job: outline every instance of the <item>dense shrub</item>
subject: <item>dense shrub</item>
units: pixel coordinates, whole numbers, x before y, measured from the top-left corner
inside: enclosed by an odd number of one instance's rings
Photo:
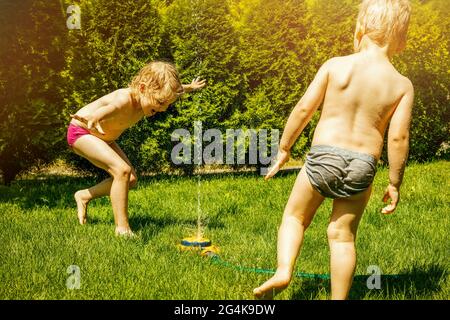
[[[65,17],[58,1],[16,1],[9,0],[0,2],[0,122],[0,170],[3,175],[4,183],[9,184],[19,172],[34,165],[46,163],[53,159],[63,147],[64,135],[62,113],[65,107],[60,94],[61,79],[60,72],[64,67],[65,27]]]
[[[226,128],[282,129],[290,112],[305,91],[320,66],[330,57],[352,53],[353,33],[359,0],[170,0],[79,1],[81,12],[81,30],[68,30],[66,26],[68,1],[19,1],[5,0],[0,3],[0,96],[2,104],[0,111],[0,170],[8,183],[21,171],[39,163],[45,163],[60,156],[82,168],[96,171],[90,164],[69,152],[64,143],[69,114],[107,93],[125,86],[143,65],[152,60],[167,60],[176,63],[185,84],[197,76],[206,78],[209,86],[200,93],[186,95],[164,113],[142,121],[124,134],[118,142],[140,172],[174,168],[169,158],[172,147],[171,134],[175,129],[185,128],[193,132],[193,121],[203,121],[203,129],[217,128],[225,132]],[[449,157],[449,43],[450,17],[447,0],[413,1],[413,12],[407,49],[394,59],[395,66],[414,83],[416,94],[412,127],[410,159],[420,161]],[[319,110],[292,150],[295,157],[303,156],[311,141],[314,127],[320,116]],[[182,168],[191,173],[193,167]]]

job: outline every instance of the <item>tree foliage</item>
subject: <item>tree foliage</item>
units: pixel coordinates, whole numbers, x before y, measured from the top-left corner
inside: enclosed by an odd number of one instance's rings
[[[66,103],[65,116],[67,123],[70,121],[69,114],[74,113],[80,108],[108,93],[120,88],[127,87],[132,78],[147,62],[161,58],[161,54],[167,46],[163,31],[160,14],[152,2],[145,0],[135,0],[113,1],[103,0],[89,1],[80,2],[81,16],[81,30],[69,30],[69,47],[66,53],[66,67],[63,73],[65,82],[63,92]],[[127,131],[121,138],[120,142],[132,162],[139,166],[147,159],[156,160],[155,166],[161,163],[152,150],[162,151],[158,148],[150,149],[145,145],[147,136],[155,131],[152,122],[144,121]],[[71,153],[67,153],[68,160],[85,169],[98,173],[99,171],[86,161]]]
[[[1,101],[0,116],[0,170],[3,174],[3,179],[6,184],[10,183],[20,171],[33,165],[48,162],[57,154],[57,150],[63,148],[63,133],[62,114],[64,106],[60,93],[61,83],[60,71],[65,67],[64,53],[65,39],[64,35],[65,21],[61,5],[55,1],[49,3],[45,1],[14,1],[8,0],[0,2],[0,97]]]
[[[394,62],[400,72],[410,78],[415,88],[415,100],[411,130],[411,141],[410,152],[411,158],[420,161],[426,161],[435,156],[444,142],[449,142],[450,130],[450,83],[449,52],[450,48],[449,27],[449,15],[443,17],[442,12],[435,11],[433,5],[439,5],[440,1],[415,6],[408,36],[408,43],[405,52],[396,58]],[[439,155],[447,159],[450,155],[450,149]],[[442,26],[446,26],[443,30]]]
[[[10,182],[19,172],[39,163],[47,162],[58,156],[76,162],[80,167],[93,168],[68,152],[64,144],[66,127],[69,121],[69,114],[107,93],[125,86],[144,64],[157,59],[176,63],[185,84],[198,76],[208,79],[208,87],[200,93],[186,95],[164,113],[143,121],[124,133],[119,142],[136,167],[144,171],[170,167],[171,134],[177,128],[193,130],[193,121],[203,121],[203,128],[225,128],[282,129],[290,112],[305,91],[320,66],[331,57],[353,53],[353,35],[359,0],[128,0],[121,1],[80,0],[81,16],[81,30],[68,30],[66,26],[68,0],[31,0],[19,1],[5,0],[0,3],[0,96],[2,104],[0,111],[0,169],[6,182]],[[450,14],[447,0],[412,0],[413,10],[407,50],[394,59],[395,66],[414,83],[416,94],[412,130],[410,160],[425,161],[440,156],[448,159],[450,153],[441,147],[449,142],[449,46]],[[318,112],[294,148],[293,156],[302,156],[307,148],[320,113]]]

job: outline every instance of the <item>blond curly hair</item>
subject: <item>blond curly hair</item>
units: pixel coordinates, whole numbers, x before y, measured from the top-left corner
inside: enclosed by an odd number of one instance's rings
[[[361,4],[358,19],[358,23],[364,35],[366,35],[374,42],[381,46],[392,45],[397,50],[405,46],[411,11],[411,6],[408,0],[363,0]]]
[[[145,85],[146,90],[143,94],[147,97],[155,99],[159,102],[162,103],[175,99],[183,93],[183,89],[178,72],[173,64],[167,62],[155,61],[144,66],[132,80],[129,85],[133,96],[136,98],[141,94],[139,88],[141,83]]]

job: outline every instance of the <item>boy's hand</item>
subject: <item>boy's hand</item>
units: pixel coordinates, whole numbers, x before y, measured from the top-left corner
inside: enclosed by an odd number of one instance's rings
[[[206,86],[206,80],[200,80],[200,77],[197,77],[191,82],[190,87],[193,91],[199,90]]]
[[[399,201],[399,191],[396,187],[391,184],[390,183],[385,192],[385,194],[383,198],[383,202],[387,203],[389,199],[391,199],[391,203],[387,206],[382,209],[382,213],[385,214],[392,214],[396,209],[397,205]]]
[[[274,165],[269,171],[265,178],[266,181],[272,178],[284,165],[284,164],[288,162],[290,157],[290,151],[282,150],[280,149],[277,155],[276,161]]]
[[[206,80],[200,80],[200,77],[196,77],[189,85],[182,85],[184,93],[189,93],[194,91],[199,90],[205,87],[206,85]]]
[[[99,120],[91,116],[82,117],[78,115],[74,114],[76,115],[70,115],[70,117],[79,121],[87,125],[87,129],[92,131],[96,131],[102,135],[105,135],[105,133],[103,129],[100,124]]]

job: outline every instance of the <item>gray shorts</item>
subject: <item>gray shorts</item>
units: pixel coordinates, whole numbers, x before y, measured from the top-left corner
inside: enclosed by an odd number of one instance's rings
[[[353,151],[331,146],[320,145],[313,146],[307,156],[307,160],[305,164],[306,172],[313,187],[322,195],[329,198],[346,198],[364,191],[371,185],[375,176],[377,169],[377,162],[376,158],[368,154]]]

